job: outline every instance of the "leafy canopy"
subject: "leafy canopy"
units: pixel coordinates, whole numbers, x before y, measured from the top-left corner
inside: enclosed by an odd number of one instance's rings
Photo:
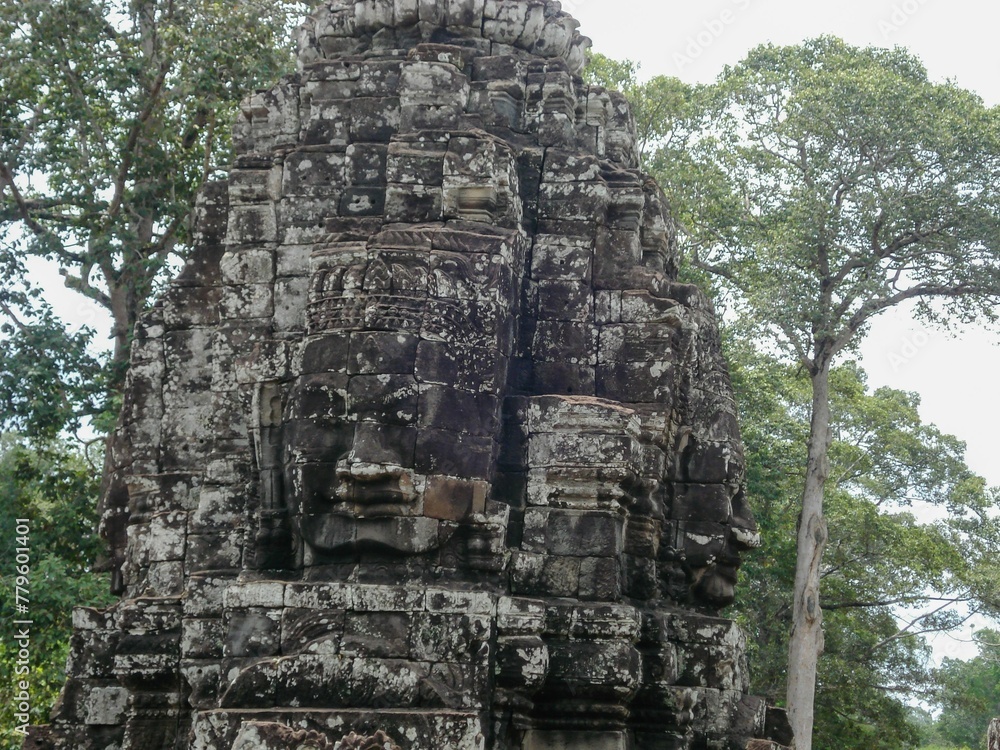
[[[931,632],[951,631],[974,611],[995,615],[1000,607],[1000,571],[994,554],[1000,543],[1000,529],[990,516],[997,499],[965,465],[963,443],[920,421],[917,395],[886,388],[871,391],[862,370],[852,363],[832,370],[831,391],[834,439],[830,453],[831,473],[827,501],[831,539],[821,572],[826,649],[819,663],[815,747],[899,750],[915,746],[919,729],[907,704],[915,699],[934,700],[936,696],[926,637]],[[748,462],[748,497],[761,528],[764,549],[746,557],[737,604],[738,620],[749,631],[754,691],[783,704],[796,556],[795,534],[804,472],[811,391],[808,374],[798,367],[785,364],[730,336],[726,343],[741,415]]]
[[[905,301],[915,299],[924,315],[942,317],[931,301],[944,299],[946,311],[963,319],[995,320],[1000,288],[1000,112],[986,107],[977,95],[949,83],[931,83],[922,64],[903,49],[856,48],[829,36],[794,47],[760,46],[720,76],[700,123],[705,128],[693,147],[702,171],[717,176],[711,184],[727,186],[707,211],[699,210],[692,195],[686,201],[693,260],[718,275],[757,324],[805,365],[813,367],[856,344],[873,315]]]
[[[930,739],[944,746],[974,748],[985,747],[987,730],[991,720],[1000,715],[1000,632],[990,629],[982,629],[974,634],[980,654],[968,661],[946,658],[935,672],[935,702],[942,710],[927,732]]]
[[[4,560],[0,576],[0,617],[8,623],[18,618],[14,611],[15,520],[30,519],[30,600],[32,668],[28,677],[32,699],[32,723],[43,725],[65,679],[65,663],[68,656],[72,609],[77,606],[106,606],[112,603],[107,576],[93,572],[92,564],[104,546],[94,532],[97,523],[98,469],[75,449],[58,442],[32,445],[10,433],[0,435],[0,527],[6,531],[0,542],[0,560]],[[0,746],[5,750],[18,750],[24,737],[15,734],[14,705],[16,644],[6,638],[0,645],[0,672],[11,677],[0,684]]]
[[[289,30],[305,13],[309,4],[291,0],[22,0],[0,3],[0,265],[7,287],[0,291],[0,317],[18,330],[7,330],[19,355],[3,365],[22,366],[33,350],[49,375],[72,373],[71,378],[90,379],[92,362],[73,355],[55,362],[49,353],[59,325],[33,295],[17,290],[29,257],[56,262],[68,286],[107,309],[113,318],[111,370],[103,376],[105,392],[114,392],[121,382],[133,326],[170,268],[186,252],[194,197],[204,181],[231,161],[229,134],[242,97],[293,68]],[[6,402],[19,404],[16,418],[4,420],[5,428],[34,429],[34,423],[49,423],[51,415],[24,413],[21,407],[38,399],[29,390],[39,379],[26,376],[20,393],[3,395]],[[65,334],[64,345],[74,352],[81,351],[83,334]],[[91,394],[82,394],[75,411],[86,412]]]

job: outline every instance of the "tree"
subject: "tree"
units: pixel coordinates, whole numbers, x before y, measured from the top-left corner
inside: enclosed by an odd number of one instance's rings
[[[305,3],[282,0],[247,0],[233,4],[207,0],[21,0],[0,4],[0,267],[19,270],[25,257],[36,256],[56,261],[68,286],[108,309],[113,319],[112,385],[119,383],[134,324],[170,264],[184,248],[194,196],[205,179],[229,162],[228,133],[240,99],[255,88],[293,67],[287,42],[290,23],[304,16]],[[0,311],[12,322],[19,318],[9,293],[0,294]]]
[[[947,658],[936,672],[937,691],[936,703],[943,709],[934,726],[937,736],[948,743],[958,746],[985,747],[985,737],[990,721],[1000,714],[1000,633],[989,629],[978,631],[975,635],[980,654],[972,660],[964,661]]]
[[[5,339],[0,355],[0,426],[16,430],[44,442],[52,440],[65,431],[79,429],[84,418],[95,419],[97,428],[110,428],[99,418],[108,411],[106,358],[92,353],[93,330],[85,328],[75,332],[69,331],[54,315],[48,305],[39,299],[29,313],[8,312],[8,322],[0,324],[0,333]]]
[[[975,95],[950,84],[932,84],[920,62],[901,49],[856,48],[826,36],[795,47],[760,46],[720,76],[690,145],[691,163],[709,178],[709,196],[675,193],[675,204],[689,234],[692,263],[713,274],[752,331],[809,373],[811,386],[810,423],[798,537],[792,628],[789,648],[787,704],[801,750],[811,748],[817,663],[824,646],[820,583],[829,533],[823,505],[831,468],[831,369],[835,360],[854,349],[874,317],[895,306],[912,301],[920,314],[935,320],[995,320],[1000,286],[1000,118]]]
[[[933,696],[926,634],[950,630],[974,612],[996,612],[1000,599],[995,551],[1000,543],[1000,530],[988,514],[996,499],[964,464],[962,442],[920,422],[917,396],[890,389],[868,390],[864,373],[852,363],[831,370],[831,479],[827,488],[827,513],[831,521],[831,540],[822,570],[821,602],[828,615],[825,625],[827,650],[818,667],[815,740],[817,748],[902,750],[915,745],[920,729],[906,703]],[[776,702],[784,698],[787,649],[795,572],[797,500],[804,478],[812,387],[806,370],[757,352],[751,344],[728,337],[727,350],[741,412],[748,463],[748,497],[761,527],[764,548],[746,560],[742,593],[737,602],[738,618],[750,635],[754,690]],[[934,508],[937,521],[918,521]]]
[[[0,435],[0,527],[7,531],[0,543],[0,560],[4,560],[0,576],[0,615],[7,624],[18,618],[14,610],[15,519],[29,519],[30,580],[31,658],[29,680],[32,699],[32,723],[44,723],[65,679],[65,663],[68,654],[72,607],[110,605],[108,576],[94,574],[91,565],[101,544],[95,533],[98,485],[94,463],[88,462],[75,448],[55,441],[35,446],[12,434]],[[24,737],[16,734],[14,711],[16,646],[8,637],[0,645],[0,664],[8,678],[0,686],[0,746],[5,750],[18,750]]]

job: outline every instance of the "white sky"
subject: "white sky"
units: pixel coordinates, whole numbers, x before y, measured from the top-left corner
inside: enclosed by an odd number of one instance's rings
[[[975,91],[990,105],[1000,104],[1000,48],[996,34],[1000,24],[1000,5],[974,0],[846,0],[834,2],[807,0],[712,0],[705,2],[666,0],[563,0],[563,6],[581,21],[581,32],[593,39],[594,50],[618,59],[627,58],[641,63],[641,76],[671,75],[692,83],[713,81],[725,65],[738,63],[750,48],[762,43],[793,44],[824,34],[836,34],[855,46],[904,46],[923,60],[933,80],[953,80],[959,85]],[[862,347],[862,361],[873,387],[885,385],[921,394],[923,419],[966,441],[968,465],[995,485],[1000,485],[1000,468],[995,455],[1000,418],[1000,401],[996,396],[1000,359],[1000,335],[973,329],[956,338],[914,322],[905,311],[893,311],[879,319]],[[946,656],[968,658],[976,654],[968,629],[958,638],[938,638],[933,641],[936,660]]]

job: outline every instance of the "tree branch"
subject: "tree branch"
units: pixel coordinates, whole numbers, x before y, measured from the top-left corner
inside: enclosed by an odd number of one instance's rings
[[[938,613],[952,605],[953,601],[949,600],[936,609],[928,613],[920,615],[895,634],[884,639],[867,650],[870,655],[879,649],[897,640],[925,635],[929,633],[942,632],[943,628],[929,628],[918,631],[911,631],[911,629],[923,620]],[[963,624],[976,615],[979,610],[973,610],[970,614],[961,621],[959,625]],[[954,628],[950,626],[949,630]]]
[[[72,91],[78,98],[99,141],[104,147],[105,154],[107,154],[107,141],[103,129],[95,116],[88,99],[74,72],[69,63],[64,40],[60,36],[56,41],[60,51],[64,53],[64,58],[58,61],[59,67],[63,70]]]
[[[109,223],[117,216],[123,204],[126,181],[135,159],[135,152],[144,127],[152,115],[156,107],[170,67],[168,62],[164,61],[161,65],[157,76],[149,92],[146,104],[131,128],[126,142],[122,150],[123,158],[114,183],[114,196],[107,212]]]
[[[870,601],[849,601],[832,604],[822,603],[823,611],[830,610],[872,608],[933,601],[945,603],[933,612],[935,613],[947,607],[958,603],[972,601],[971,597],[944,598],[938,597],[911,596],[904,596],[893,599]],[[915,623],[927,616],[922,615]]]
[[[12,308],[2,300],[0,300],[0,310],[9,317],[14,324],[22,333],[26,333],[31,329],[23,322]]]
[[[20,213],[21,219],[36,236],[44,236],[49,234],[49,230],[37,222],[33,216],[28,203],[20,192],[16,185],[12,174],[6,164],[0,163],[0,183],[8,189]]]
[[[1000,289],[987,285],[967,282],[953,285],[920,284],[900,292],[890,297],[869,301],[853,316],[849,326],[854,334],[866,321],[879,312],[911,299],[924,298],[954,298],[972,296],[984,296],[994,298],[1000,298]]]
[[[67,288],[74,290],[82,294],[86,297],[98,303],[107,309],[111,309],[111,300],[109,295],[91,285],[89,277],[93,264],[92,262],[83,264],[79,277],[74,277],[63,271],[64,282]]]

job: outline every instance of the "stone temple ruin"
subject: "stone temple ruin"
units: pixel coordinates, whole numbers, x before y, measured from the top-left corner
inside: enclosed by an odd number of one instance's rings
[[[670,220],[658,187],[637,169],[634,128],[623,96],[582,82],[586,40],[557,2],[537,0],[333,0],[318,10],[300,31],[299,72],[248,100],[235,132],[238,157],[227,181],[208,186],[201,199],[194,257],[137,329],[122,423],[115,436],[102,527],[113,551],[121,602],[107,611],[77,610],[68,682],[49,726],[36,728],[25,747],[65,750],[668,750],[778,748],[791,741],[782,714],[748,693],[744,634],[718,611],[732,601],[740,553],[758,543],[743,491],[743,460],[735,409],[711,306],[699,290],[676,282],[677,258]]]

